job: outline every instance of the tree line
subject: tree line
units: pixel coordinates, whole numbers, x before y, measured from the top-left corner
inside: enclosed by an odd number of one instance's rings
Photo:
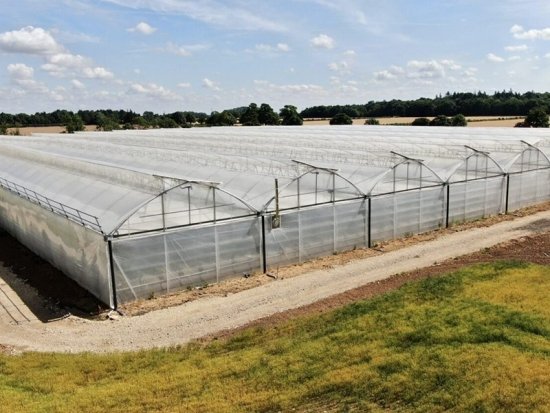
[[[467,116],[526,116],[533,108],[541,108],[550,109],[550,93],[527,92],[522,94],[511,91],[502,91],[489,95],[483,92],[473,93],[448,93],[432,98],[422,98],[411,100],[370,101],[365,104],[335,105],[331,106],[315,106],[304,109],[299,114],[304,118],[331,118],[340,113],[344,113],[353,118],[362,117],[432,117],[440,115],[453,116],[460,114]]]
[[[510,91],[502,91],[489,95],[483,92],[473,93],[448,93],[432,98],[423,98],[412,100],[371,101],[365,104],[358,104],[310,107],[299,112],[295,106],[286,105],[277,112],[268,103],[257,104],[252,102],[247,106],[213,112],[209,115],[203,112],[181,111],[165,114],[159,114],[149,111],[138,113],[131,110],[81,110],[77,112],[58,110],[49,113],[39,112],[32,114],[21,113],[17,114],[0,113],[0,134],[7,132],[8,128],[35,126],[65,126],[68,132],[83,130],[85,125],[96,125],[98,130],[164,128],[171,128],[201,126],[228,126],[239,124],[246,126],[273,125],[301,125],[304,118],[327,118],[334,119],[331,124],[351,124],[351,118],[367,117],[366,124],[377,124],[376,117],[413,117],[420,118],[416,124],[430,123],[429,117],[435,117],[431,124],[441,126],[446,122],[451,126],[463,126],[463,116],[525,116],[536,111],[548,113],[550,106],[550,93],[527,92],[522,94]],[[535,126],[532,121],[517,126]]]

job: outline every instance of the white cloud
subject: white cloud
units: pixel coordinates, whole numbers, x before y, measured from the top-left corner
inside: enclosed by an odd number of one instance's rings
[[[169,43],[166,48],[166,51],[173,54],[180,56],[185,57],[191,56],[191,51],[187,49],[183,46],[179,46],[171,43]]]
[[[528,50],[528,46],[523,44],[524,45],[517,45],[509,46],[505,47],[505,50],[511,52],[521,52],[526,51]]]
[[[383,70],[374,73],[374,78],[379,81],[393,80],[394,79],[397,77],[396,75],[387,70]]]
[[[15,64],[8,64],[7,69],[8,73],[12,79],[32,79],[34,75],[34,69],[22,63],[17,63]]]
[[[21,92],[24,93],[30,92],[37,93],[48,93],[49,91],[47,87],[43,84],[39,82],[34,79],[34,70],[33,68],[22,63],[17,63],[15,64],[10,64],[7,66],[7,70],[12,82],[21,88]]]
[[[210,46],[206,44],[179,45],[169,42],[163,50],[170,53],[180,56],[185,57],[191,56],[195,52],[196,52],[208,49]]]
[[[548,53],[544,55],[545,58],[549,58],[550,60],[550,53]]]
[[[535,29],[525,30],[522,26],[518,25],[514,25],[510,30],[514,38],[518,39],[527,40],[550,40],[550,27],[541,29]]]
[[[524,28],[522,26],[515,24],[517,25],[512,26],[510,30],[510,31],[512,34],[516,34],[524,32]]]
[[[264,53],[278,53],[282,52],[285,53],[290,51],[291,50],[288,44],[282,43],[277,43],[277,44],[273,46],[268,44],[259,44],[255,45],[255,49],[254,50],[255,52]],[[250,52],[254,51],[248,50],[246,51]]]
[[[0,34],[0,49],[8,52],[28,54],[41,56],[45,63],[41,64],[41,69],[51,75],[56,77],[77,76],[94,79],[110,79],[114,78],[114,74],[102,67],[95,67],[92,60],[81,55],[71,53],[55,40],[51,33],[41,28],[37,28],[30,26],[17,30]]]
[[[341,74],[345,74],[350,72],[349,67],[350,66],[348,62],[344,61],[339,61],[341,62],[333,62],[328,65],[328,68],[333,71],[337,72]]]
[[[135,83],[130,86],[130,92],[140,94],[148,97],[161,99],[166,100],[174,100],[179,99],[178,95],[162,86],[153,83],[143,84]]]
[[[346,50],[344,53],[345,56],[356,56],[356,52],[353,50]]]
[[[440,63],[447,69],[454,71],[460,70],[462,67],[458,64],[452,60],[441,60]]]
[[[290,47],[285,43],[277,43],[276,47],[277,49],[278,50],[282,52],[288,52],[290,51]]]
[[[28,26],[19,30],[6,32],[0,34],[0,50],[13,53],[32,54],[46,55],[59,52],[63,49],[61,45],[60,46],[49,32],[39,27]]]
[[[267,81],[261,80],[254,80],[254,84],[256,85],[256,90],[260,92],[273,92],[282,93],[305,94],[315,94],[317,95],[326,93],[325,89],[321,86],[313,84],[293,84],[279,85],[271,83]]]
[[[329,36],[325,34],[319,34],[319,35],[311,39],[311,43],[314,47],[319,48],[332,49],[335,47],[335,43],[334,39]]]
[[[154,33],[157,29],[149,25],[148,23],[144,22],[140,22],[134,27],[127,29],[128,30],[126,31],[139,33],[145,35],[150,35]]]
[[[435,80],[442,79],[449,81],[453,81],[457,77],[450,75],[454,72],[459,72],[463,70],[462,66],[453,60],[445,59],[441,60],[427,60],[429,61],[413,60],[407,62],[406,68],[399,66],[393,65],[386,69],[374,73],[374,79],[379,82],[390,81],[398,79],[411,79],[416,85],[433,85]],[[471,78],[477,69],[473,69],[467,74],[468,70],[460,73]]]
[[[191,84],[187,82],[180,82],[182,83],[178,83],[177,86],[181,88],[190,88],[191,86]]]
[[[204,78],[202,81],[203,86],[211,90],[215,91],[219,91],[221,90],[219,86],[213,81],[207,78]]]
[[[85,67],[82,72],[84,77],[91,79],[97,79],[108,80],[114,78],[114,77],[113,73],[102,67]]]
[[[505,61],[505,59],[499,56],[492,53],[488,53],[487,56],[486,56],[489,61],[497,63],[500,63]]]
[[[412,60],[407,63],[407,66],[410,70],[407,76],[411,78],[430,79],[437,78],[441,78],[445,76],[445,67],[449,65],[443,63],[444,61],[440,62],[435,60],[425,61]]]
[[[521,60],[521,57],[516,55],[512,56],[511,55],[508,59],[508,61],[516,61]]]
[[[275,21],[273,15],[267,17],[263,17],[259,15],[258,11],[264,8],[256,7],[248,9],[244,7],[245,2],[238,3],[215,0],[198,1],[186,0],[102,0],[107,2],[131,9],[137,10],[142,9],[151,10],[158,13],[183,15],[188,17],[211,25],[238,30],[249,30],[260,31],[283,32],[287,30],[286,26]]]
[[[81,89],[85,89],[85,85],[80,81],[76,79],[73,79],[71,82],[72,86],[76,89],[83,90]]]

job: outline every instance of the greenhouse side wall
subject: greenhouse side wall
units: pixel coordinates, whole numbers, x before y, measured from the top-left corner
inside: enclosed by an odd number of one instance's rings
[[[453,224],[470,220],[477,219],[504,212],[505,199],[506,193],[506,180],[505,176],[497,176],[497,177],[454,183],[450,185],[449,193],[450,197],[449,202],[449,223]]]
[[[280,214],[280,228],[273,228],[272,221],[273,215],[266,215],[266,251],[268,268],[274,268],[281,265],[298,263],[317,257],[328,255],[340,251],[363,247],[367,245],[368,221],[368,203],[366,199],[344,201],[286,211]]]
[[[550,199],[550,168],[518,173],[510,174],[509,179],[509,197],[508,206],[509,210],[514,210],[542,202],[546,200]]]
[[[147,298],[157,293],[166,293],[188,287],[218,282],[232,275],[254,272],[262,268],[261,255],[261,218],[255,216],[242,219],[187,227],[176,230],[170,230],[159,234],[113,239],[113,262],[118,301],[122,303],[142,298]]]
[[[112,305],[107,253],[107,245],[101,235],[49,211],[10,192],[0,188],[0,226],[32,251],[47,261],[88,290],[106,304]]]
[[[418,189],[373,197],[371,205],[371,234],[373,242],[384,241],[441,228],[444,224],[445,210],[445,193],[443,185],[434,187]]]

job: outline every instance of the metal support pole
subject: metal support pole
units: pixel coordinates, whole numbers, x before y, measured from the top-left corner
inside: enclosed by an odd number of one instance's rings
[[[506,174],[506,189],[505,208],[505,214],[508,214],[509,210],[509,195],[510,179],[510,175],[508,174]]]
[[[113,241],[109,240],[107,241],[108,247],[109,262],[110,276],[111,285],[112,301],[112,308],[113,310],[117,310],[118,305],[117,300],[116,283],[114,269],[114,263],[112,246],[112,242]]]
[[[371,229],[372,225],[371,227],[372,207],[372,199],[370,196],[368,199],[368,211],[367,216],[368,214],[367,227],[367,234],[368,248],[372,248]]]
[[[161,196],[161,206],[162,224],[163,230],[166,231],[166,220],[165,209],[165,205],[164,192]]]
[[[264,274],[267,273],[267,261],[266,244],[266,240],[265,221],[265,217],[263,214],[261,217],[262,233],[262,237],[261,241],[262,245],[262,269]]]
[[[449,228],[450,224],[449,220],[450,206],[450,186],[448,182],[446,184],[446,210],[445,227],[448,228]]]

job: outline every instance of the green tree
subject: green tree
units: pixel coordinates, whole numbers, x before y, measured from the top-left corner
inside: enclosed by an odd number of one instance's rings
[[[539,108],[534,108],[530,110],[526,118],[525,119],[524,123],[526,127],[541,128],[549,128],[549,116],[544,108],[538,107]]]
[[[466,127],[468,122],[467,123],[467,119],[462,114],[458,114],[454,116],[453,116],[451,120],[451,125],[454,127]]]
[[[234,125],[237,121],[235,117],[231,112],[226,110],[220,113],[215,111],[211,113],[211,114],[206,120],[206,125],[211,126],[230,126]]]
[[[66,112],[64,116],[64,120],[63,124],[66,128],[66,132],[71,134],[77,131],[82,131],[85,129],[84,124],[81,118],[77,115],[71,112]]]
[[[240,124],[244,126],[260,126],[259,115],[259,111],[258,107],[256,103],[251,103],[244,112],[240,115],[239,120]]]
[[[158,119],[158,123],[157,123],[160,128],[177,128],[180,126],[179,125],[174,119],[169,116],[163,116]]]
[[[262,103],[259,109],[258,115],[258,119],[260,124],[267,125],[280,125],[281,121],[279,116],[272,108],[269,104]]]
[[[448,118],[444,115],[438,115],[430,121],[429,126],[450,126],[451,122],[450,124],[449,118]]]
[[[430,119],[429,119],[425,117],[420,117],[422,118],[418,118],[414,119],[411,125],[414,126],[429,126],[430,124]]]
[[[340,112],[333,117],[332,117],[330,121],[330,125],[352,125],[353,123],[353,119],[345,113]]]
[[[282,119],[282,125],[303,125],[303,120],[297,111],[297,107],[290,105],[285,105],[280,111],[280,115]]]
[[[0,135],[7,135],[8,133],[8,129],[7,125],[3,124],[0,124]]]
[[[103,113],[99,112],[96,117],[96,129],[100,131],[109,131],[116,130],[120,129],[120,126],[117,121],[108,116]]]
[[[365,120],[364,125],[379,125],[380,123],[378,119],[374,118],[369,118]]]

